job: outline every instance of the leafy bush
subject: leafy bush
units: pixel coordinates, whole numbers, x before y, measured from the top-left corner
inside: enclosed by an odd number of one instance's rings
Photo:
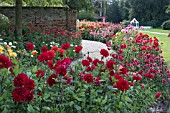
[[[162,29],[166,30],[170,30],[170,20],[166,21],[162,24]]]
[[[4,16],[6,15],[0,14],[0,32],[5,30],[9,28],[9,21],[8,17]]]
[[[85,20],[94,21],[94,15],[89,11],[88,11],[83,10],[79,12],[77,16],[77,19],[82,20],[87,19]]]

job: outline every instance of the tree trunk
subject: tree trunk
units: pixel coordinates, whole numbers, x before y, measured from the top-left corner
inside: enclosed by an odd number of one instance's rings
[[[22,0],[16,0],[15,14],[15,23],[16,33],[16,37],[22,37]]]

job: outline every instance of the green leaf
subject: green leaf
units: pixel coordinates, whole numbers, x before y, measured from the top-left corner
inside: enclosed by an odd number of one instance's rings
[[[78,111],[81,110],[81,107],[75,104],[74,105],[74,106]]]
[[[50,111],[51,110],[50,107],[48,107],[44,106],[43,109]]]
[[[16,58],[12,58],[12,63],[17,64],[17,62]]]
[[[37,70],[37,66],[34,66],[32,70],[33,73],[37,72],[38,68]]]
[[[103,99],[101,104],[105,104],[107,101],[107,96],[105,96],[104,101]]]
[[[27,110],[30,112],[34,112],[34,110],[31,104],[28,104]]]
[[[1,112],[4,113],[8,113],[8,111],[6,107],[5,107],[3,111]]]
[[[116,92],[118,89],[117,88],[113,88],[113,86],[107,86],[109,90],[114,91],[112,92]]]
[[[15,65],[17,66],[14,66],[14,70],[13,70],[15,75],[18,75],[20,72],[19,65]]]

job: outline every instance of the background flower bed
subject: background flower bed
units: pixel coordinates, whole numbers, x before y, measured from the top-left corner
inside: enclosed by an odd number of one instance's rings
[[[37,48],[36,43],[24,43],[24,52],[19,52],[18,56],[14,55],[15,51],[12,55],[9,54],[13,52],[12,47],[6,46],[1,47],[2,53],[1,57],[5,59],[0,61],[2,66],[0,71],[1,75],[1,95],[0,99],[1,105],[1,111],[8,112],[16,111],[17,112],[94,112],[128,112],[132,113],[138,111],[145,113],[149,112],[150,105],[154,105],[156,100],[168,98],[169,95],[166,87],[169,85],[169,72],[163,58],[160,54],[161,51],[159,42],[156,37],[153,39],[146,35],[138,33],[130,27],[121,30],[121,32],[117,33],[111,41],[106,43],[108,47],[108,50],[103,49],[100,51],[101,55],[101,59],[92,59],[88,57],[77,64],[70,66],[71,60],[66,53],[71,53],[78,54],[81,48],[72,47],[71,49],[70,43],[59,44],[48,48],[49,49],[42,49],[42,44],[37,53],[33,54],[32,50]],[[108,52],[112,48],[117,52],[109,54]],[[67,51],[60,53],[59,49]],[[9,36],[4,34],[1,36]]]

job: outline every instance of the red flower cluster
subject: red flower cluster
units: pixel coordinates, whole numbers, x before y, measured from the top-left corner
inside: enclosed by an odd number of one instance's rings
[[[44,71],[42,70],[38,70],[36,73],[36,77],[38,78],[42,78],[44,75]]]
[[[57,83],[55,79],[57,78],[57,75],[56,74],[52,74],[52,75],[48,77],[47,82],[48,85],[51,86],[52,86]]]
[[[75,49],[75,53],[79,53],[82,49],[84,47],[80,46],[76,46]]]
[[[162,94],[163,93],[159,92],[155,94],[155,98],[160,98]]]
[[[43,53],[48,51],[48,47],[47,46],[43,46],[41,49],[41,50]]]
[[[58,60],[55,66],[54,67],[55,70],[57,75],[62,75],[62,76],[66,75],[67,71],[67,69],[71,63],[71,59],[70,58],[66,58],[62,60]]]
[[[39,61],[42,62],[46,61],[47,62],[52,60],[55,56],[55,55],[54,51],[50,50],[50,51],[45,52],[39,55],[38,58]]]
[[[10,68],[8,67],[12,66],[12,62],[11,61],[8,57],[1,55],[0,56],[0,69],[6,68]]]
[[[122,78],[119,78],[117,83],[116,81],[116,86],[119,90],[124,91],[129,89],[129,85],[128,81]]]
[[[66,42],[68,43],[65,43],[61,45],[62,49],[65,49],[66,50],[70,48],[70,43]]]
[[[29,102],[33,100],[34,98],[33,91],[35,86],[34,82],[35,81],[29,78],[28,77],[26,74],[22,73],[21,74],[17,74],[19,75],[15,77],[14,80],[14,86],[16,86],[16,87],[12,92],[12,96],[15,101],[20,102],[24,101]]]
[[[93,79],[93,75],[91,74],[85,74],[84,76],[84,80],[88,83],[92,83],[94,78]]]
[[[109,56],[109,52],[105,49],[101,49],[100,54],[104,57],[108,57]]]
[[[109,70],[113,70],[114,67],[113,66],[117,63],[115,62],[111,59],[107,61],[106,66]]]
[[[88,67],[90,64],[91,63],[87,60],[82,60],[82,65]]]
[[[27,42],[26,46],[28,50],[33,50],[34,49],[34,45],[30,42]]]

